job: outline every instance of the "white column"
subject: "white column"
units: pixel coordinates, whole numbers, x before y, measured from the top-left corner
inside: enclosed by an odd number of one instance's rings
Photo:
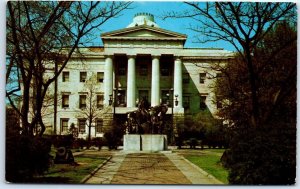
[[[136,76],[135,61],[135,57],[133,56],[128,56],[128,65],[127,82],[127,107],[135,107],[136,101]]]
[[[111,56],[107,56],[105,60],[105,64],[104,81],[104,104],[108,106],[109,104],[109,99],[111,98],[108,96],[113,94],[113,60]]]
[[[152,59],[152,69],[151,86],[151,106],[155,106],[160,104],[160,70],[159,57],[157,56],[153,56]]]
[[[182,80],[182,62],[180,58],[178,57],[176,57],[174,63],[174,99],[175,99],[175,95],[178,95],[177,99],[178,101],[178,105],[176,107],[182,108],[183,101],[183,97]],[[174,100],[173,104],[175,108],[175,100]]]

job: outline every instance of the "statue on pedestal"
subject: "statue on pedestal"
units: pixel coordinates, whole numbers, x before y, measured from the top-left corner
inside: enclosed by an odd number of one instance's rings
[[[166,123],[165,121],[166,119],[166,113],[168,109],[168,105],[162,104],[157,106],[151,107],[150,106],[149,102],[144,98],[142,98],[138,104],[138,110],[129,112],[127,114],[127,118],[126,129],[129,134],[162,134],[164,127]]]

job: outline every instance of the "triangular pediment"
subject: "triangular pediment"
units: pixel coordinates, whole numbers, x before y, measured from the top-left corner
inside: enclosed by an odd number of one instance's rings
[[[174,39],[179,39],[184,40],[186,39],[186,35],[159,28],[143,25],[141,26],[139,26],[127,28],[119,30],[116,30],[111,32],[103,33],[101,36],[102,39],[110,39],[117,38],[115,39],[122,38],[128,38],[128,39],[132,38],[132,39],[136,38],[140,39],[147,38],[160,38],[169,39],[167,38]]]

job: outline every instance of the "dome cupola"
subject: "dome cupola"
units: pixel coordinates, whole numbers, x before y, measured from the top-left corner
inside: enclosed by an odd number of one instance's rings
[[[152,14],[148,13],[138,13],[134,15],[133,22],[127,26],[127,28],[132,27],[143,25],[147,25],[152,27],[156,27],[159,28],[159,26],[155,23],[154,18],[154,16]]]

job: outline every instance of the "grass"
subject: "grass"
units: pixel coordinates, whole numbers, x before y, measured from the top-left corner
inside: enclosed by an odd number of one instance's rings
[[[58,183],[75,184],[79,184],[81,180],[89,174],[102,163],[104,162],[106,158],[93,157],[85,156],[76,156],[75,159],[76,164],[73,165],[69,164],[56,164],[52,167],[49,170],[44,176],[35,178],[34,182],[37,183]]]
[[[208,151],[212,152],[219,153],[223,154],[225,150],[226,149],[206,149],[203,151]]]
[[[228,184],[228,180],[227,179],[228,175],[228,171],[221,165],[220,160],[220,156],[211,154],[207,154],[203,155],[196,155],[198,156],[192,155],[188,155],[184,157],[208,173],[212,175],[219,180],[226,184]]]

